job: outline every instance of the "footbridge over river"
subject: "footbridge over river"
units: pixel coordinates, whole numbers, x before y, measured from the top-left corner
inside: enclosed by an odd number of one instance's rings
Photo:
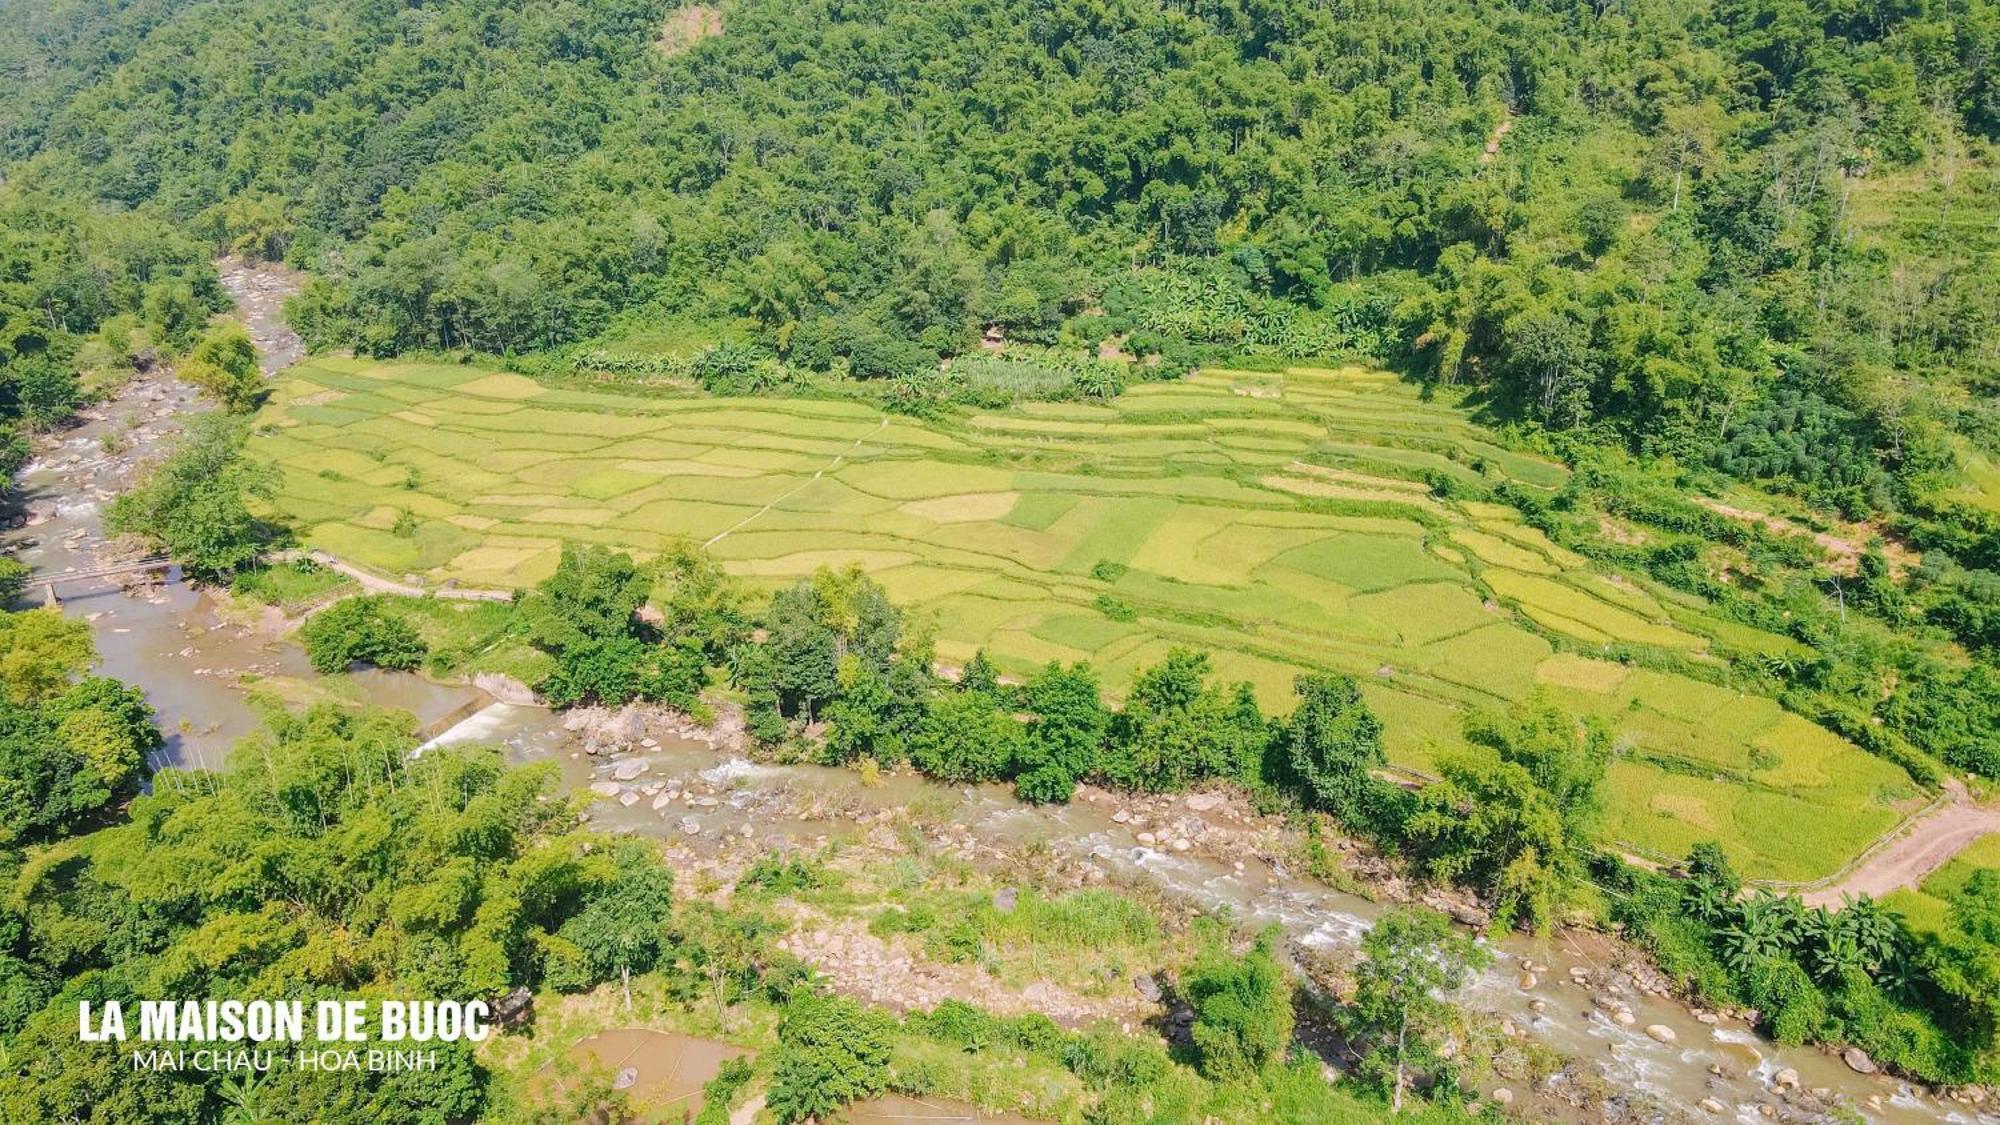
[[[44,604],[50,608],[57,608],[62,604],[57,587],[82,582],[98,582],[127,575],[170,571],[175,564],[169,556],[162,554],[114,564],[107,564],[83,570],[47,571],[31,571],[24,584],[24,589],[38,588],[42,591]]]

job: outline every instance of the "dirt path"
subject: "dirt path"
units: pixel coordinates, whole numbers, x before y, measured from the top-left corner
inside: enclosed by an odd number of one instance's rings
[[[1869,855],[1833,884],[1801,895],[1806,905],[1839,909],[1849,897],[1868,896],[1878,898],[1894,890],[1917,886],[1923,879],[1987,834],[2000,832],[2000,810],[1973,804],[1963,788],[1952,782],[1952,800],[1913,820],[1903,831]]]
[[[1817,531],[1780,516],[1734,506],[1712,498],[1696,496],[1695,502],[1721,515],[1741,521],[1759,524],[1775,534],[1810,537],[1818,547],[1832,556],[1832,569],[1839,573],[1850,575],[1858,572],[1858,560],[1865,550],[1867,540],[1879,534],[1884,538],[1884,553],[1894,574],[1901,575],[1921,562],[1921,555],[1906,544],[1884,534],[1882,529],[1859,524],[1844,526],[1845,534]]]
[[[514,597],[512,591],[443,586],[430,588],[399,582],[376,575],[318,550],[305,552],[313,562],[353,579],[368,593],[390,594],[411,597],[433,596],[445,599],[480,601],[510,601]]]
[[[774,507],[819,481],[829,472],[839,470],[849,453],[861,449],[868,439],[888,426],[890,418],[885,416],[875,431],[856,439],[848,451],[838,455],[807,479],[735,524],[705,541],[701,547],[707,549],[771,511]]]
[[[1484,166],[1490,164],[1499,154],[1502,141],[1514,126],[1515,118],[1510,109],[1495,127],[1486,142],[1479,158],[1479,165]]]

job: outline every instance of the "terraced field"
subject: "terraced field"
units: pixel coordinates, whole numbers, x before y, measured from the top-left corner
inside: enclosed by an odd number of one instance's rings
[[[680,537],[697,540],[747,580],[776,585],[824,566],[863,565],[899,600],[934,616],[944,659],[964,659],[980,646],[1016,672],[1053,660],[1091,660],[1114,690],[1176,643],[1209,648],[1225,676],[1252,681],[1268,707],[1288,707],[1291,678],[1306,668],[1357,675],[1387,726],[1393,760],[1421,774],[1456,737],[1460,712],[1547,687],[1572,707],[1609,718],[1622,735],[1608,834],[1636,852],[1672,857],[1700,839],[1721,838],[1750,875],[1797,880],[1829,872],[1893,824],[1914,789],[1900,771],[1765,700],[1605,657],[1617,645],[1714,662],[1713,648],[1783,651],[1791,641],[1715,620],[1683,595],[1590,569],[1499,505],[1437,499],[1426,478],[1560,488],[1563,468],[1500,448],[1460,413],[1373,371],[1297,369],[1282,375],[1221,372],[1134,388],[1110,405],[1035,404],[936,426],[841,401],[638,397],[544,387],[524,377],[464,367],[319,359],[287,371],[252,448],[284,471],[281,504],[311,545],[388,574],[517,587],[547,575],[565,538],[613,544],[645,555]]]

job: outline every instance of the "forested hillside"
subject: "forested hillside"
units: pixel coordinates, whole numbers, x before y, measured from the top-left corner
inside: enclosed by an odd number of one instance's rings
[[[1992,514],[1945,499],[1963,458],[1994,447],[2000,265],[1992,146],[2000,126],[2000,10],[1987,0],[1635,0],[1631,3],[1237,0],[1180,4],[1015,0],[978,4],[745,0],[708,10],[648,0],[569,3],[157,0],[119,5],[11,2],[0,8],[0,136],[14,196],[137,208],[228,246],[305,265],[323,277],[296,312],[314,342],[384,353],[415,349],[536,350],[608,340],[621,355],[731,338],[805,369],[920,378],[994,324],[1009,338],[1084,348],[1107,340],[1186,364],[1211,349],[1370,353],[1437,381],[1483,383],[1504,415],[1780,484],[1851,514],[1916,506],[1991,542]]]

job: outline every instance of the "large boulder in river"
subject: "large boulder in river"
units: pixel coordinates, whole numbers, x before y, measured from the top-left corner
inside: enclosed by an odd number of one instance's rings
[[[1646,1026],[1645,1033],[1651,1038],[1662,1043],[1672,1043],[1676,1041],[1677,1035],[1673,1029],[1663,1024],[1654,1024]]]
[[[1865,1075],[1877,1073],[1878,1068],[1867,1053],[1858,1047],[1847,1047],[1842,1054],[1843,1061],[1854,1071]]]

